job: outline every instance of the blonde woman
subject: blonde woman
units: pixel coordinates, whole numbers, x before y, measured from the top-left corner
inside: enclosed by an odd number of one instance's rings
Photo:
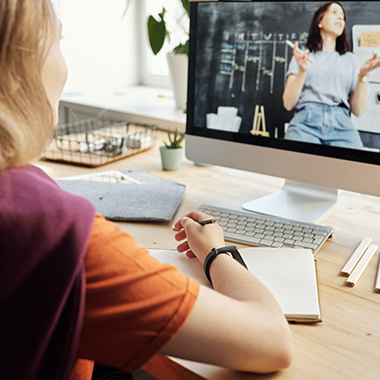
[[[129,372],[136,370],[156,352],[214,364],[242,371],[273,372],[289,366],[292,355],[292,342],[289,327],[276,301],[267,289],[241,265],[227,254],[218,255],[208,269],[215,290],[209,289],[182,275],[173,266],[160,264],[127,233],[95,212],[94,206],[84,199],[62,191],[55,182],[29,162],[39,157],[50,138],[57,120],[59,99],[67,76],[67,69],[59,47],[61,25],[49,0],[1,0],[0,5],[0,314],[0,341],[3,379],[69,379],[79,358],[92,360]],[[222,230],[217,224],[202,226],[195,222],[211,217],[195,211],[176,222],[178,250],[203,262],[212,249],[225,246]],[[75,377],[84,379],[91,374],[76,368]]]

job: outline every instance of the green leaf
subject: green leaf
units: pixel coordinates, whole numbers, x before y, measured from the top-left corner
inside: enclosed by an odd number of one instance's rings
[[[180,138],[177,142],[177,147],[180,147],[182,142],[183,142],[183,141],[185,137],[184,133],[183,135],[182,133]]]
[[[167,33],[166,26],[164,19],[165,11],[164,7],[163,10],[159,15],[162,20],[158,21],[151,15],[148,19],[148,30],[149,42],[152,50],[155,55],[160,51],[165,41],[165,37]]]
[[[173,145],[173,141],[171,137],[171,133],[172,132],[168,131],[168,136],[170,144],[171,147]]]
[[[188,40],[184,43],[186,44],[181,44],[181,43],[173,49],[174,54],[184,54],[188,55],[188,45],[189,41]]]

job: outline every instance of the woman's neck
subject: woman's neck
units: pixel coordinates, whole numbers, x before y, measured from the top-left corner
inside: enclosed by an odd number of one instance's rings
[[[322,51],[329,52],[335,52],[336,50],[336,38],[331,36],[322,36],[322,42],[323,40],[322,47]]]

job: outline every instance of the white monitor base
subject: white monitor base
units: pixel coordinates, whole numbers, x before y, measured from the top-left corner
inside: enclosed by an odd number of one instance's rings
[[[243,204],[243,209],[247,210],[276,216],[303,222],[311,223],[316,221],[334,206],[337,200],[337,191],[338,190],[294,181],[287,180],[283,188],[279,191],[264,197]]]

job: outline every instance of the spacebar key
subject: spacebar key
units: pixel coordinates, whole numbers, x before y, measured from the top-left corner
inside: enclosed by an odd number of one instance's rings
[[[261,239],[244,235],[239,235],[225,231],[224,232],[224,236],[226,240],[234,241],[244,243],[249,245],[250,244],[258,245]]]

